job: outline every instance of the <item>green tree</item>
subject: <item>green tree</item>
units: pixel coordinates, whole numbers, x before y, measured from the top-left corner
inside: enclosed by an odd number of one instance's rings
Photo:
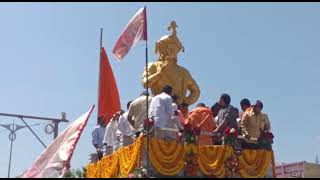
[[[65,174],[64,178],[85,178],[86,171],[85,167],[82,167],[82,169],[78,169],[74,170],[76,169],[71,169]]]

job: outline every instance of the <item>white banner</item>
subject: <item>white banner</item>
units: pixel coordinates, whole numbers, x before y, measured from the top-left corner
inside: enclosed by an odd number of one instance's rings
[[[50,144],[38,158],[29,169],[28,169],[17,178],[62,178],[66,172],[69,168],[69,164],[73,153],[82,132],[86,125],[91,113],[94,108],[94,104],[87,113],[84,114],[72,123]]]

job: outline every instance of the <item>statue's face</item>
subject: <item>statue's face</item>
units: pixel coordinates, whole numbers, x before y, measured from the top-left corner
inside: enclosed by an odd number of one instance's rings
[[[175,48],[166,46],[167,47],[163,47],[160,52],[160,56],[164,57],[165,58],[170,59],[177,58],[177,55],[178,53]]]
[[[173,58],[171,59],[176,58],[177,58],[177,56],[180,50],[180,48],[178,48],[176,44],[169,44],[167,50],[168,59],[169,58]]]
[[[179,48],[179,47],[176,43],[160,42],[158,47],[159,53],[161,58],[166,59],[169,61],[173,60],[176,61],[178,53],[180,52],[181,48]]]

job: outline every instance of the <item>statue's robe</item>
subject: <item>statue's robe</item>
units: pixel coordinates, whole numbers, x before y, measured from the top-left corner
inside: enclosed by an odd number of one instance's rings
[[[193,79],[188,70],[177,64],[173,62],[171,62],[166,66],[166,70],[160,72],[163,66],[167,62],[159,60],[155,62],[149,63],[147,68],[148,72],[148,82],[149,82],[148,86],[150,87],[153,94],[156,95],[161,93],[164,86],[169,85],[173,88],[172,94],[175,94],[179,96],[178,104],[184,102],[190,105],[196,102],[200,95],[200,90],[195,80]],[[145,88],[146,85],[146,68],[142,76],[142,81]],[[190,93],[188,96],[188,90]]]

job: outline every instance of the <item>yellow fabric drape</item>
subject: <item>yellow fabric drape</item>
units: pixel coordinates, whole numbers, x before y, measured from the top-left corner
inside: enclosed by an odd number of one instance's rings
[[[181,170],[183,169],[184,165],[184,153],[185,153],[183,145],[175,143],[174,141],[170,142],[153,138],[150,138],[150,145],[149,158],[152,165],[155,169],[158,172],[162,175],[169,176],[174,176],[178,175]],[[147,141],[145,137],[144,142],[146,148],[147,146]]]
[[[269,167],[270,167],[271,157],[271,151],[263,150],[243,150],[243,152],[239,157],[240,169],[239,173],[241,177],[250,178],[261,178],[265,176]]]
[[[225,145],[216,146],[214,145],[210,145],[200,146],[192,144],[182,145],[175,142],[169,142],[153,138],[150,138],[150,144],[149,159],[152,165],[159,174],[167,176],[176,176],[183,170],[185,161],[185,154],[192,150],[197,158],[197,161],[199,169],[205,176],[225,177],[227,173],[224,163],[231,156],[235,155],[231,146]],[[132,145],[120,148],[118,151],[109,156],[105,156],[97,163],[91,163],[87,165],[87,178],[127,177],[136,167],[141,167],[142,157],[142,144],[146,149],[147,141],[145,137],[141,137],[136,139],[136,140]],[[239,171],[239,175],[244,178],[260,178],[265,176],[270,165],[272,153],[272,151],[264,150],[243,150],[241,155],[238,156],[240,169]]]
[[[209,176],[221,177],[225,177],[226,171],[224,164],[225,160],[232,155],[233,151],[233,149],[229,146],[213,146],[209,145],[211,146],[198,146],[198,154],[197,152],[198,160],[198,164],[201,171],[204,175]]]

